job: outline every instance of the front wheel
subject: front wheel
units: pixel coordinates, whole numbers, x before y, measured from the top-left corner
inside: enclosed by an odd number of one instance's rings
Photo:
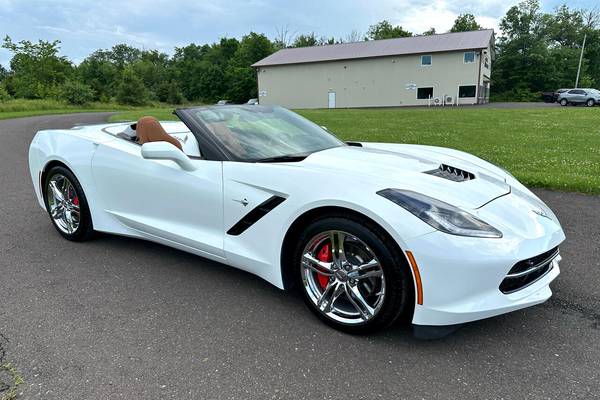
[[[318,220],[309,225],[299,238],[295,254],[295,261],[299,267],[297,274],[306,304],[319,318],[337,329],[358,334],[371,332],[389,326],[401,316],[411,314],[413,310],[413,287],[412,278],[403,255],[389,237],[383,233],[379,227],[367,221],[361,221],[355,218],[327,217]]]
[[[586,103],[586,106],[589,107],[593,107],[595,104],[595,100],[593,99],[588,99]]]
[[[86,198],[82,188],[79,182],[71,171],[61,166],[57,166],[50,169],[45,180],[44,189],[44,199],[46,204],[46,208],[52,222],[57,231],[65,238],[72,241],[83,241],[89,239],[93,233],[93,228],[91,216]]]
[[[568,105],[568,101],[566,99],[562,99],[560,102],[561,106],[566,106]]]

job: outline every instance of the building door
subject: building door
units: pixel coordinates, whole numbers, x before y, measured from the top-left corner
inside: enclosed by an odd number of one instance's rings
[[[334,92],[329,92],[328,95],[328,108],[335,108],[336,106],[336,93]]]

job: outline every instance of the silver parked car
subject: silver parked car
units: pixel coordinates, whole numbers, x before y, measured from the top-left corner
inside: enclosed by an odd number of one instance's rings
[[[562,106],[566,106],[570,104],[576,105],[579,104],[584,104],[589,107],[591,107],[597,104],[600,104],[600,93],[597,89],[583,88],[578,88],[574,89],[571,89],[562,93],[560,93],[557,100]]]

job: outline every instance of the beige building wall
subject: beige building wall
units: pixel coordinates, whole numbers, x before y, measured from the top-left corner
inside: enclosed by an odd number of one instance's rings
[[[290,108],[327,108],[332,97],[331,93],[335,93],[335,108],[405,106],[428,105],[428,99],[417,99],[417,87],[433,87],[433,97],[442,100],[446,96],[451,96],[454,103],[458,93],[459,85],[480,85],[477,95],[484,97],[482,91],[484,76],[489,76],[492,58],[488,48],[488,69],[483,64],[485,55],[476,50],[475,63],[464,63],[464,51],[440,53],[431,53],[432,64],[428,66],[421,66],[421,55],[390,56],[386,57],[261,67],[257,69],[260,104],[273,105],[280,105]],[[459,104],[477,104],[477,97],[459,98]]]

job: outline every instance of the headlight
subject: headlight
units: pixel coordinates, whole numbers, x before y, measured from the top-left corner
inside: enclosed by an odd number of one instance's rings
[[[500,231],[474,216],[456,207],[436,199],[411,191],[396,189],[385,189],[376,193],[380,195],[402,207],[431,226],[445,233],[462,236],[488,238],[501,238],[502,234]]]

